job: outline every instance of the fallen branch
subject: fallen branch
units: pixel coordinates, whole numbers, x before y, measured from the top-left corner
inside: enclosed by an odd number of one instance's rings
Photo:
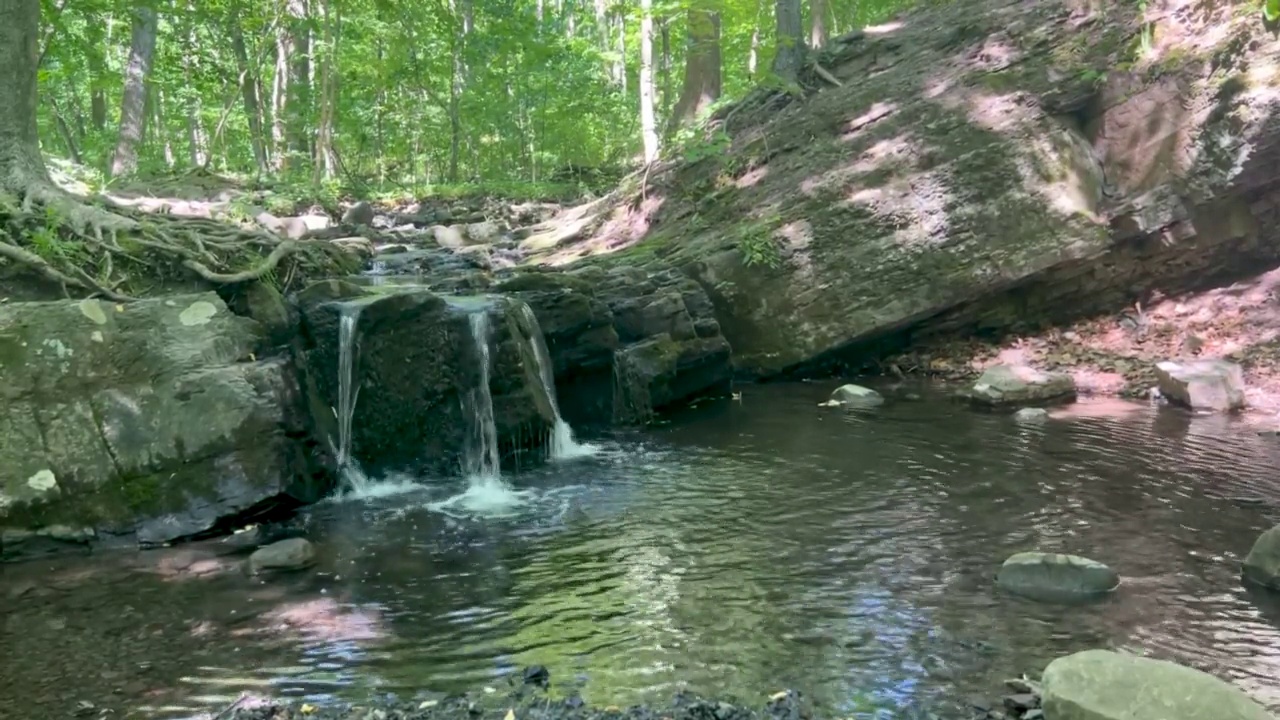
[[[832,74],[815,61],[814,60],[812,67],[816,75],[836,87],[843,87],[843,84]]]

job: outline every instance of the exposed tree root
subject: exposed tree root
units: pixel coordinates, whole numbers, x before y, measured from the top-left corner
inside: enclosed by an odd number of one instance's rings
[[[30,270],[35,275],[58,285],[68,297],[72,288],[123,303],[134,298],[120,287],[136,287],[191,273],[214,286],[258,280],[272,273],[287,259],[293,264],[288,275],[292,278],[299,263],[333,267],[339,250],[324,242],[287,241],[267,232],[206,219],[154,214],[119,206],[99,207],[50,185],[38,184],[24,188],[21,197],[0,191],[0,258]]]

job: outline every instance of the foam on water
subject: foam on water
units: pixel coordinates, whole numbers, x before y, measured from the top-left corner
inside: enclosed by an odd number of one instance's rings
[[[479,372],[478,384],[463,397],[463,411],[470,419],[469,433],[464,448],[462,468],[468,486],[464,492],[428,507],[443,512],[462,510],[469,514],[490,516],[505,515],[525,502],[531,493],[515,491],[501,476],[499,451],[490,386],[490,352],[489,343],[490,325],[487,309],[469,313],[470,329],[475,346]]]

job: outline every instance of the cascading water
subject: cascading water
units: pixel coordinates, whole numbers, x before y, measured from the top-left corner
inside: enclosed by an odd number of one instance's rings
[[[338,439],[335,451],[339,477],[348,492],[356,496],[368,494],[370,481],[352,455],[352,425],[359,389],[355,376],[355,345],[357,338],[357,327],[360,308],[357,304],[341,307],[339,323],[339,393],[337,414],[338,428]]]
[[[589,456],[597,453],[599,448],[590,444],[577,442],[571,427],[560,415],[554,380],[554,370],[547,346],[536,316],[527,304],[521,303],[520,310],[532,332],[532,342],[541,380],[554,414],[554,423],[549,442],[551,460],[561,460]]]
[[[490,378],[489,319],[485,311],[470,313],[468,318],[479,365],[479,384],[468,392],[464,410],[471,412],[469,435],[464,449],[463,466],[464,475],[470,478],[500,478],[500,462],[496,428],[493,411],[492,397],[489,385]]]
[[[444,512],[459,508],[475,514],[500,515],[522,503],[528,492],[514,491],[501,477],[499,448],[490,387],[490,349],[489,344],[490,324],[487,308],[470,313],[468,318],[479,367],[479,382],[463,398],[463,412],[469,416],[469,428],[463,451],[462,469],[468,483],[467,489],[461,494],[430,506]]]

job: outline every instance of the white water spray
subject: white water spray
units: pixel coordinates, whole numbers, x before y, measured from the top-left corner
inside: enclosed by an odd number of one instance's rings
[[[550,438],[550,458],[554,460],[564,460],[594,455],[599,451],[599,447],[586,443],[577,443],[571,426],[560,415],[554,380],[553,365],[540,326],[534,313],[527,304],[521,303],[519,308],[532,331],[532,342],[542,384],[550,402],[554,416],[554,423]]]
[[[515,491],[501,478],[499,449],[490,386],[490,351],[489,344],[490,324],[487,310],[469,313],[469,322],[479,365],[479,383],[466,394],[463,403],[463,412],[469,416],[469,430],[463,450],[462,471],[468,482],[466,491],[441,502],[433,504],[432,508],[445,513],[458,508],[472,514],[491,515],[503,515],[522,503],[528,492]]]
[[[349,493],[359,496],[368,495],[371,483],[369,479],[352,456],[351,445],[351,430],[359,389],[355,376],[355,346],[360,305],[346,305],[341,308],[339,323],[339,405],[336,412],[338,423],[338,440],[335,452],[339,477]]]

